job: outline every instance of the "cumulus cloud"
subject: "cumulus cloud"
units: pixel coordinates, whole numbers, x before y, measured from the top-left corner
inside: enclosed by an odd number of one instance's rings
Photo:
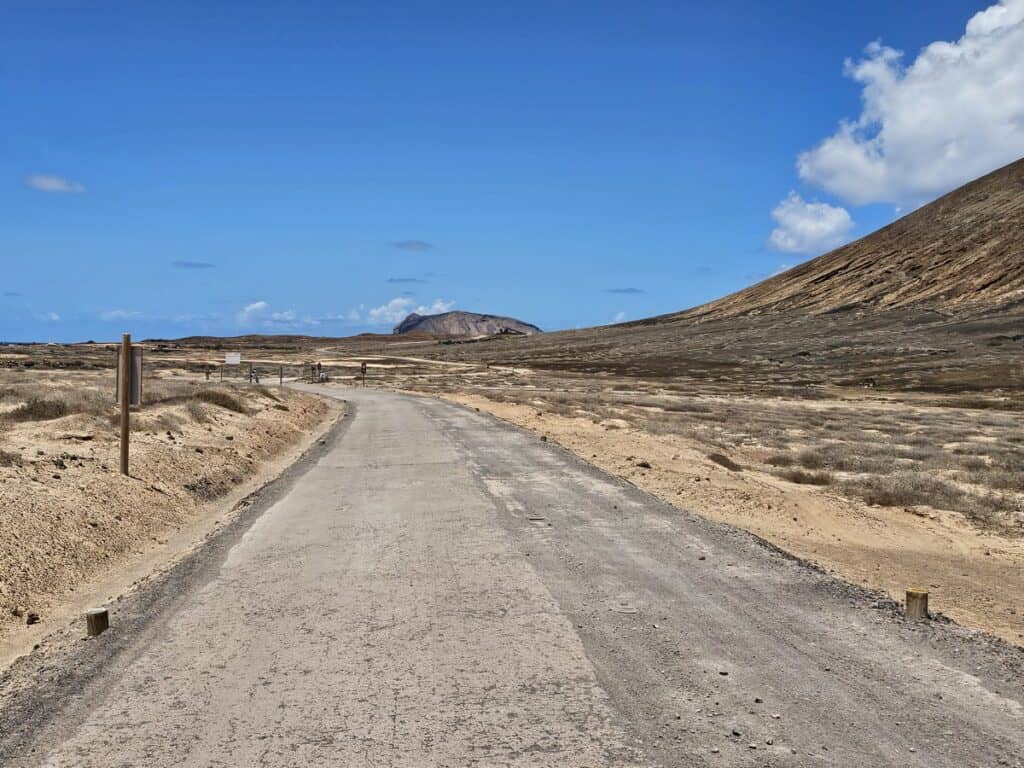
[[[405,240],[395,241],[391,244],[396,248],[406,251],[415,252],[423,252],[431,250],[434,247],[433,244],[422,240],[410,239],[412,240]]]
[[[25,184],[31,188],[39,191],[55,193],[80,193],[85,191],[84,186],[79,182],[70,180],[59,176],[42,174],[37,174],[27,177]]]
[[[819,202],[807,202],[795,192],[790,192],[787,198],[780,202],[771,213],[777,225],[769,237],[769,244],[777,250],[793,253],[818,254],[836,247],[846,242],[853,227],[853,220],[846,209]]]
[[[202,270],[215,268],[216,264],[208,262],[180,260],[172,261],[171,263],[174,268],[186,270]]]
[[[240,325],[248,325],[258,321],[263,317],[269,308],[269,304],[265,301],[260,300],[250,303],[237,313],[237,319]]]
[[[448,311],[455,305],[454,301],[435,299],[431,304],[415,306],[415,301],[407,297],[396,297],[385,304],[371,309],[367,312],[366,320],[370,323],[376,325],[389,324],[393,325],[399,323],[408,315],[414,312],[420,315],[430,315],[443,313]]]
[[[915,206],[1024,155],[1024,0],[1003,0],[970,18],[963,36],[955,42],[932,42],[908,65],[902,52],[875,41],[866,47],[863,58],[845,62],[845,74],[862,85],[863,109],[858,119],[841,122],[837,131],[816,147],[799,155],[797,165],[800,177],[856,205],[882,202]]]

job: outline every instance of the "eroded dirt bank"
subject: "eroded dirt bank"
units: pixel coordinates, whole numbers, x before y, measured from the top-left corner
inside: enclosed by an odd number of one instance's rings
[[[195,541],[245,495],[279,472],[332,422],[340,409],[316,397],[279,388],[231,387],[187,380],[170,375],[146,383],[150,401],[133,419],[130,477],[118,473],[118,434],[103,383],[93,374],[63,374],[57,383],[42,373],[1,379],[0,426],[0,638],[1,662],[24,650],[24,644],[55,628],[98,589],[118,589],[118,574],[144,573],[147,565],[158,565]]]
[[[879,507],[844,498],[829,490],[797,484],[751,468],[741,452],[733,455],[745,467],[731,471],[708,458],[708,446],[679,435],[657,435],[623,424],[600,424],[588,418],[561,415],[534,405],[500,402],[472,394],[440,394],[443,398],[485,411],[555,441],[590,462],[678,506],[749,531],[799,557],[814,562],[846,580],[886,592],[900,601],[907,587],[924,587],[932,593],[932,607],[966,626],[980,629],[1019,645],[1024,645],[1024,541],[973,525],[960,514],[922,507]]]

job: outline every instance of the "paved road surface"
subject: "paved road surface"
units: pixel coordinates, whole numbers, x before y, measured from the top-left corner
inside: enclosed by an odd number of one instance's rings
[[[322,454],[199,579],[181,581],[182,596],[142,623],[131,639],[112,632],[85,645],[121,642],[122,647],[65,698],[53,698],[11,763],[53,766],[704,766],[1024,766],[1024,698],[1020,653],[953,627],[907,625],[863,595],[739,533],[680,512],[536,439],[489,418],[442,402],[363,390],[337,390],[354,408]]]

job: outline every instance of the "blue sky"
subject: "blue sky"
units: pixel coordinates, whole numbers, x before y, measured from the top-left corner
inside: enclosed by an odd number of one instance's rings
[[[513,315],[550,329],[595,325],[683,309],[735,290],[873,229],[942,192],[1024,154],[1024,0],[975,3],[907,0],[901,3],[513,3],[177,2],[23,2],[0,10],[0,339],[63,341],[217,333],[282,332],[342,335],[384,330],[408,310],[454,308]]]

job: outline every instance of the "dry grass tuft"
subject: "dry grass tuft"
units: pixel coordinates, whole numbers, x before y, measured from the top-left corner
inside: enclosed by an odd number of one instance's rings
[[[718,453],[708,454],[708,459],[725,468],[731,471],[738,472],[743,471],[743,467],[724,454]]]
[[[193,397],[197,400],[211,404],[235,412],[243,414],[248,414],[249,410],[239,398],[232,394],[223,390],[213,389],[204,389],[195,393]]]
[[[833,481],[833,477],[829,472],[809,471],[797,468],[779,470],[774,474],[793,483],[823,486],[830,485]]]
[[[66,416],[69,411],[67,402],[62,399],[50,399],[33,397],[7,414],[6,419],[17,422],[50,420]]]
[[[20,454],[4,450],[0,450],[0,467],[17,467],[22,465],[22,460]]]

